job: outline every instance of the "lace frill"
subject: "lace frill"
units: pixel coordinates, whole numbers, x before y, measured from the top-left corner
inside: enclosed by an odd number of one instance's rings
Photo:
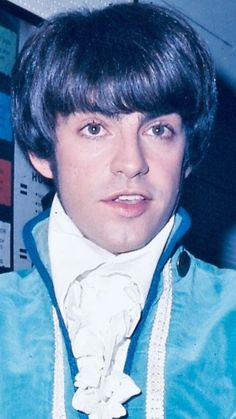
[[[68,329],[72,343],[72,349],[77,362],[79,372],[75,378],[75,384],[76,390],[72,402],[74,408],[89,415],[90,419],[106,419],[119,418],[125,415],[126,411],[123,405],[129,398],[140,393],[139,389],[132,379],[121,370],[121,365],[124,366],[130,338],[140,318],[142,306],[142,297],[137,286],[128,275],[117,273],[103,273],[101,268],[94,272],[78,277],[69,288],[64,301]]]

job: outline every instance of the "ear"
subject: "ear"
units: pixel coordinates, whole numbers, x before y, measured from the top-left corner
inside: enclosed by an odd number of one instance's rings
[[[29,158],[31,163],[36,170],[38,172],[44,177],[50,179],[54,178],[53,177],[53,174],[51,168],[50,163],[48,160],[37,157],[35,154],[31,153],[29,153]]]

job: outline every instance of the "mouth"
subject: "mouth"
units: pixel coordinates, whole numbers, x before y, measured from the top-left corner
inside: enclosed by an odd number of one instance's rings
[[[120,195],[113,199],[114,202],[122,202],[127,203],[133,205],[137,203],[138,202],[142,201],[146,199],[143,195],[135,194],[131,194],[133,195]]]
[[[145,194],[141,193],[133,192],[135,193],[131,193],[121,192],[123,193],[118,193],[111,196],[104,200],[103,202],[113,210],[114,210],[116,214],[120,215],[127,218],[132,218],[140,216],[147,210],[151,202],[151,198]]]

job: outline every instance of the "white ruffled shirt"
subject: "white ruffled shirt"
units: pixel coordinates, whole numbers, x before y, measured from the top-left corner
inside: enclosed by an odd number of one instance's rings
[[[74,408],[88,414],[90,419],[107,419],[120,418],[126,414],[123,403],[141,391],[131,378],[123,372],[131,336],[139,320],[148,293],[155,268],[164,248],[174,223],[174,215],[158,235],[142,249],[118,255],[114,255],[85,238],[64,211],[57,196],[55,196],[51,210],[49,222],[49,251],[53,281],[57,300],[70,336],[73,353],[76,359],[79,371],[75,378],[75,385],[76,389],[72,402]]]

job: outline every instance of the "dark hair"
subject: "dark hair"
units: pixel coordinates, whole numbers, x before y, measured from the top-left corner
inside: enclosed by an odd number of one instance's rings
[[[16,64],[13,74],[13,122],[16,139],[26,155],[30,152],[41,158],[53,160],[55,141],[55,127],[58,113],[66,115],[76,111],[95,111],[109,115],[136,111],[144,113],[164,114],[174,112],[180,114],[183,119],[187,137],[187,154],[188,164],[194,166],[201,158],[207,146],[213,125],[216,105],[216,93],[214,69],[207,50],[196,33],[180,15],[170,10],[157,6],[145,4],[118,4],[101,10],[89,11],[73,11],[56,16],[42,24],[26,43]]]

